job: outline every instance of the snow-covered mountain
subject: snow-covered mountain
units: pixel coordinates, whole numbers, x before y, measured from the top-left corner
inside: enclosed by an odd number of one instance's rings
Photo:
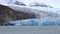
[[[58,8],[54,8],[44,7],[34,7],[24,6],[12,5],[8,5],[9,7],[15,10],[24,12],[28,13],[32,13],[36,15],[36,17],[40,17],[39,18],[42,16],[45,17],[43,16],[47,17],[45,16],[50,17],[59,17],[60,15],[60,10]]]
[[[60,24],[60,20],[59,19],[60,19],[60,8],[55,8],[49,5],[47,5],[43,3],[31,3],[27,5],[25,3],[19,1],[14,1],[14,2],[12,2],[10,1],[10,2],[8,2],[7,4],[13,4],[13,5],[8,5],[11,8],[18,11],[22,11],[22,12],[31,13],[35,14],[36,18],[40,18],[40,19],[31,19],[31,21],[30,20],[22,20],[22,23],[21,23],[21,20],[20,21],[12,21],[8,23],[15,23],[16,25],[21,25],[22,24],[22,25],[32,25],[33,24],[33,25],[55,25],[56,24],[58,25]],[[18,5],[22,5],[22,6],[18,6]],[[37,22],[39,22],[37,23]],[[11,2],[11,3],[10,2]],[[15,4],[15,5],[14,4]],[[17,23],[18,22],[18,23]],[[21,23],[21,24],[20,24]],[[14,24],[13,24],[14,25]]]
[[[43,3],[38,3],[34,2],[36,3],[30,3],[29,6],[38,7],[47,7],[54,8],[51,6],[47,5]]]
[[[0,0],[0,4],[13,4],[17,5],[26,6],[26,4],[17,0],[5,0],[7,1],[3,0]]]
[[[17,1],[16,0],[13,4],[24,6],[26,6],[24,3]]]
[[[35,3],[37,2],[32,3],[28,3],[28,5],[23,1],[17,0],[10,0],[4,1],[6,0],[0,0],[0,4],[14,4],[23,6],[30,6],[41,7],[51,7],[52,9],[52,6],[49,6],[43,3]]]

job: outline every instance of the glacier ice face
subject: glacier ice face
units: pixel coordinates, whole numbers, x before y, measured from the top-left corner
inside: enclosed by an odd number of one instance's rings
[[[60,26],[60,18],[55,19],[57,18],[42,18],[40,19],[29,19],[23,20],[11,21],[7,23],[3,24],[9,26],[11,25],[12,26]]]
[[[12,25],[19,26],[17,25],[26,26],[37,26],[38,24],[38,23],[37,19],[29,19],[25,20],[21,20],[13,21],[7,22],[3,25],[9,25],[7,26],[14,24]]]
[[[60,18],[56,18],[58,19],[49,19],[42,23],[43,26],[60,26]]]

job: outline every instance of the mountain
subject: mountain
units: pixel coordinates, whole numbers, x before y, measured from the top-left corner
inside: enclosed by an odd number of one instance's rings
[[[18,1],[15,1],[13,4],[24,6],[25,6],[27,5],[23,3]]]
[[[13,25],[13,26],[18,26],[19,24],[20,26],[39,26],[42,25],[43,26],[47,25],[48,26],[48,25],[55,25],[55,23],[57,24],[57,22],[54,21],[58,21],[60,17],[60,15],[58,15],[57,13],[54,13],[54,12],[49,12],[49,11],[42,11],[43,10],[31,9],[31,8],[26,8],[24,7],[24,9],[23,9],[20,7],[20,10],[22,10],[23,12],[26,12],[27,11],[27,14],[29,12],[29,13],[33,13],[35,15],[36,19],[16,20],[16,21],[10,21],[10,22],[6,22],[6,24],[5,25],[10,26],[10,25]],[[51,22],[51,20],[53,21]],[[57,20],[56,20],[57,19]],[[51,22],[51,23],[50,22]],[[59,22],[58,23],[59,23]]]
[[[51,6],[47,5],[43,3],[38,3],[34,2],[36,3],[30,3],[29,6],[38,7],[47,7],[54,8]]]
[[[27,13],[16,11],[7,6],[1,5],[0,6],[0,25],[3,25],[4,22],[6,22],[18,20],[30,19],[35,18],[35,15],[31,13]]]

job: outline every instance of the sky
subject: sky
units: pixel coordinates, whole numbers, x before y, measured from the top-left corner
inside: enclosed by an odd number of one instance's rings
[[[18,0],[19,1],[24,3],[28,5],[30,3],[36,2],[40,3],[44,3],[48,5],[52,6],[56,8],[60,8],[60,0]],[[0,3],[4,4],[5,3],[10,2],[8,1],[13,1],[10,3],[17,1],[17,0],[0,0]]]

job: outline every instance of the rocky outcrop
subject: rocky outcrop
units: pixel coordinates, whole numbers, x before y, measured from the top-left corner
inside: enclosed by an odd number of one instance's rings
[[[35,18],[35,15],[31,13],[27,14],[29,13],[19,12],[21,11],[16,11],[6,6],[2,5],[0,5],[0,25],[3,25],[4,22],[13,21],[17,20],[28,19]]]

